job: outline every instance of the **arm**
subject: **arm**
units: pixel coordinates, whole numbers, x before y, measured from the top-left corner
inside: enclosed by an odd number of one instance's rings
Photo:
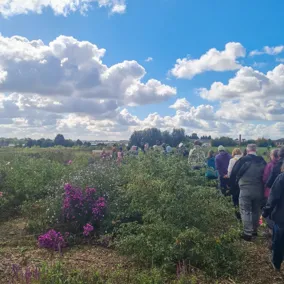
[[[266,184],[269,178],[270,174],[272,170],[273,164],[269,163],[271,164],[267,164],[264,170],[263,179],[263,183]]]
[[[228,169],[228,177],[230,178],[232,170],[234,166],[236,161],[234,159],[230,159]]]
[[[271,188],[278,175],[278,169],[277,171],[278,165],[276,165],[272,170],[268,179],[266,185],[268,188]]]
[[[267,217],[271,214],[281,197],[283,191],[284,185],[284,175],[282,174],[278,176],[271,189],[271,191],[266,205],[263,210],[263,217]]]
[[[215,159],[215,167],[217,171],[219,171],[220,163],[218,157],[218,155]]]

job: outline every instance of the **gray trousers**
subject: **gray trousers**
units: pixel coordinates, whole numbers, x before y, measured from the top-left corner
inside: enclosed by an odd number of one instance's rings
[[[253,233],[258,231],[257,230],[259,225],[259,221],[261,213],[261,211],[262,199],[254,198],[252,198],[248,196],[240,196],[239,200],[239,204],[242,221],[243,222],[244,232],[245,235],[252,236]]]

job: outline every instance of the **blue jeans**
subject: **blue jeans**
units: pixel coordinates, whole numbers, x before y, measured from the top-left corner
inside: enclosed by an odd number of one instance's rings
[[[283,227],[279,227],[276,223],[273,228],[273,232],[272,249],[272,260],[274,264],[277,269],[280,269],[283,259],[284,253],[284,229]]]

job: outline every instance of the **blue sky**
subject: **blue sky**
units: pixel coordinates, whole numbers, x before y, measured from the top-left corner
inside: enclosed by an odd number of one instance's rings
[[[106,50],[102,60],[105,65],[109,67],[132,59],[145,69],[146,74],[138,78],[143,85],[153,78],[163,84],[176,89],[175,94],[167,94],[164,99],[151,99],[146,103],[140,101],[118,103],[117,108],[110,113],[123,111],[123,123],[118,123],[120,117],[107,115],[102,118],[94,112],[76,111],[44,111],[44,115],[52,116],[53,122],[46,125],[39,119],[42,108],[35,106],[32,116],[27,112],[31,109],[30,104],[21,105],[19,97],[28,99],[33,95],[43,99],[60,101],[63,94],[55,92],[57,97],[32,89],[28,90],[20,86],[13,89],[10,85],[17,85],[19,78],[12,78],[12,71],[7,67],[11,62],[2,62],[2,69],[8,73],[6,80],[14,84],[6,84],[0,81],[3,114],[5,105],[15,103],[18,112],[14,117],[2,115],[5,127],[4,135],[9,137],[9,133],[21,136],[33,135],[37,136],[48,135],[61,131],[72,137],[78,135],[86,137],[98,136],[107,137],[126,137],[135,129],[156,126],[166,130],[175,127],[184,127],[187,131],[210,132],[213,136],[224,135],[234,136],[234,130],[252,136],[267,135],[267,128],[274,126],[269,135],[275,137],[281,136],[278,131],[283,129],[282,122],[284,106],[278,89],[273,93],[276,87],[269,85],[262,89],[255,86],[265,85],[267,72],[281,65],[282,53],[284,19],[283,14],[284,2],[279,1],[272,3],[266,1],[224,0],[213,1],[205,0],[194,1],[188,0],[131,0],[116,2],[125,5],[124,13],[115,13],[111,11],[114,0],[109,0],[109,6],[100,8],[96,0],[85,0],[90,6],[83,16],[78,10],[60,16],[55,8],[43,8],[41,13],[30,7],[26,10],[19,9],[15,13],[15,7],[22,1],[12,0],[4,0],[5,4],[0,9],[0,32],[7,41],[16,35],[32,40],[42,40],[46,46],[60,36],[73,37],[79,42],[86,41]],[[171,72],[178,58],[198,59],[212,48],[220,52],[224,51],[225,45],[232,42],[240,44],[247,53],[232,59],[240,66],[232,68],[224,66],[216,68],[205,67],[191,78],[179,78]],[[231,87],[227,84],[243,68],[251,68],[263,75],[261,79],[255,74],[242,76]],[[201,95],[200,88],[210,91],[214,82],[223,82],[220,98],[215,94]],[[178,100],[185,98],[194,109],[177,107],[169,108]],[[279,47],[279,51],[268,51],[250,57],[250,52],[254,50],[262,51],[265,46],[272,48]],[[271,80],[279,87],[282,82],[276,74]],[[256,89],[252,91],[247,80],[252,80]],[[258,112],[262,113],[258,117],[248,114]],[[8,48],[3,45],[0,52],[7,57],[3,49]],[[272,105],[268,112],[265,108],[267,104]],[[144,61],[149,57],[154,60],[148,62]],[[211,106],[204,110],[199,106]],[[156,113],[155,119],[148,115]],[[233,88],[238,84],[238,92]],[[37,0],[39,6],[42,0]],[[242,84],[248,84],[245,89]],[[259,81],[255,82],[254,75]]]

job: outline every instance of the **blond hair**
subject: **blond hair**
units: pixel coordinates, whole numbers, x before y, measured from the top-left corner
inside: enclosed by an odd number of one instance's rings
[[[242,155],[241,149],[240,148],[236,148],[232,151],[232,155],[233,157],[237,155]]]

